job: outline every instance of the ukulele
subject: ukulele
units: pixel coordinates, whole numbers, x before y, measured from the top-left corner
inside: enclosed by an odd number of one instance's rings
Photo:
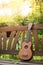
[[[30,60],[32,57],[32,53],[31,48],[32,44],[30,40],[29,42],[30,34],[30,29],[31,29],[33,24],[31,22],[28,26],[27,37],[26,42],[23,42],[22,44],[22,48],[19,52],[19,58],[22,60]]]

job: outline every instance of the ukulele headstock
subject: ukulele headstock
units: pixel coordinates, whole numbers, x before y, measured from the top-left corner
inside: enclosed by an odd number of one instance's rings
[[[30,23],[29,25],[28,23],[28,30],[30,30],[32,28],[33,24],[34,23]]]

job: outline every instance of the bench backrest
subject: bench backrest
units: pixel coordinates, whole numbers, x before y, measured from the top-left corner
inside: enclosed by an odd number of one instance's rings
[[[27,26],[10,26],[8,27],[0,27],[0,54],[17,54],[18,52],[19,51],[14,48],[16,48],[16,44],[18,41],[19,37],[22,31],[22,35],[24,31],[27,30]],[[9,35],[9,33],[10,33],[10,34]]]
[[[9,27],[0,27],[0,54],[18,54],[20,48],[21,49],[22,42],[24,41],[24,34],[26,33],[27,30],[28,30],[28,26],[9,26]],[[43,55],[43,34],[41,36],[42,39],[40,39],[41,41],[40,43],[38,42],[40,40],[38,39],[38,30],[42,30],[43,29],[43,24],[34,24],[32,28],[32,32],[31,33],[30,40],[33,42],[32,44],[33,45],[33,55]],[[20,42],[19,40],[21,40]],[[33,38],[34,38],[34,41]],[[9,33],[10,33],[10,34]],[[9,35],[8,35],[9,34]],[[40,35],[39,35],[40,36]],[[33,40],[33,41],[32,41]],[[42,42],[42,43],[41,43]]]

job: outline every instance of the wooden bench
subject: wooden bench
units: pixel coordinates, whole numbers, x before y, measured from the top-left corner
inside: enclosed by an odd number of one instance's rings
[[[28,26],[13,26],[5,27],[7,26],[3,27],[0,27],[0,54],[18,54],[18,53],[21,48],[22,43],[24,40],[24,35],[28,29]],[[30,40],[34,43],[32,43],[33,52],[33,56],[36,56],[34,55],[39,56],[43,56],[43,32],[41,36],[42,39],[37,39],[39,38],[38,34],[40,30],[43,31],[43,24],[35,24],[32,26],[31,33]],[[8,34],[9,32],[9,36]],[[19,41],[20,40],[22,41]],[[32,40],[33,40],[34,41],[32,41]],[[40,41],[40,42],[39,43],[39,41]]]

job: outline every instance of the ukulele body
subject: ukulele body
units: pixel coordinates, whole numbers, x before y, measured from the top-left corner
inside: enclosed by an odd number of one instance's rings
[[[31,30],[31,28],[32,28],[33,24],[31,23],[28,25],[28,31],[27,31],[27,40],[26,40],[27,41],[22,43],[22,49],[19,51],[19,56],[21,60],[30,60],[32,56],[31,46],[32,46],[32,44],[31,41],[29,41],[29,38],[30,38],[30,30]],[[26,43],[27,42],[27,43]]]
[[[32,55],[31,46],[32,46],[31,42],[25,43],[27,42],[23,42],[22,44],[22,48],[19,53],[19,56],[21,60],[27,60],[31,59]]]

